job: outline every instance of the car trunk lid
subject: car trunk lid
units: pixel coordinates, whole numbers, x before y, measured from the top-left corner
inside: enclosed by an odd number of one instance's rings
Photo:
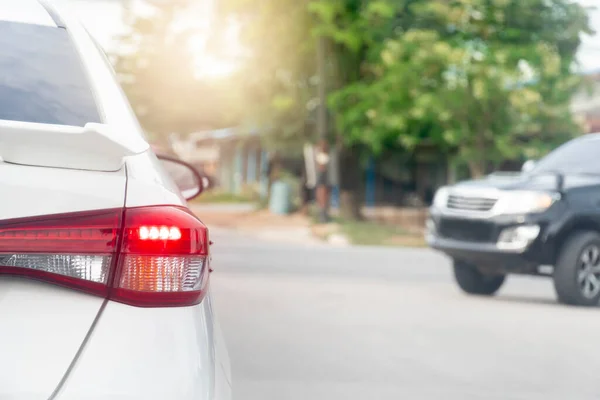
[[[0,351],[0,398],[25,399],[49,398],[58,386],[76,357],[105,301],[103,297],[95,296],[46,282],[35,281],[30,278],[0,274]],[[0,162],[0,220],[39,217],[55,214],[96,210],[122,208],[125,198],[126,178],[124,168],[114,172],[87,171],[70,169],[33,167]]]

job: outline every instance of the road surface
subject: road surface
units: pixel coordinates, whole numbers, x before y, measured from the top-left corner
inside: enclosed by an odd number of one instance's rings
[[[215,270],[212,285],[216,306],[231,356],[235,400],[305,400],[492,399],[600,399],[600,347],[600,310],[571,308],[557,305],[550,280],[541,278],[511,277],[496,298],[478,298],[462,295],[453,284],[449,263],[444,257],[424,249],[330,248],[268,243],[224,231],[213,230]]]

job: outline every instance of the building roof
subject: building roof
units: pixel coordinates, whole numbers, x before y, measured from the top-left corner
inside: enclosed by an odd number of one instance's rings
[[[0,0],[0,21],[18,22],[23,23],[56,27],[57,25],[52,17],[43,5],[38,0]]]
[[[189,134],[188,137],[191,140],[199,141],[208,140],[224,140],[231,139],[239,137],[248,136],[254,136],[258,134],[258,130],[256,129],[247,130],[235,127],[227,128],[215,130],[196,132]]]

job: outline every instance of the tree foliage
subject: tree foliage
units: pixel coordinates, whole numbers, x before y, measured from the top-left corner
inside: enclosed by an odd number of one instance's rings
[[[308,0],[223,0],[219,3],[222,17],[234,16],[242,26],[240,41],[250,51],[250,55],[241,67],[245,78],[243,84],[238,87],[244,102],[247,123],[255,126],[259,126],[268,133],[265,137],[267,144],[285,152],[297,153],[302,151],[303,144],[315,138],[314,130],[315,111],[318,104],[316,97],[316,87],[317,83],[315,45],[311,31],[313,27],[313,19],[307,7]]]
[[[243,120],[252,125],[270,129],[278,145],[299,150],[304,142],[315,138],[314,111],[318,107],[315,45],[317,36],[326,37],[329,42],[327,59],[330,115],[345,149],[367,148],[374,153],[397,147],[412,150],[425,143],[456,155],[468,163],[474,176],[483,173],[486,161],[527,156],[532,157],[579,131],[568,108],[581,80],[572,71],[582,32],[590,32],[586,10],[570,0],[225,0],[218,2],[222,18],[235,18],[242,26],[241,40],[250,53],[238,74],[228,77],[226,82],[197,79],[187,44],[194,29],[175,29],[175,16],[185,12],[192,0],[160,2],[160,12],[148,17],[137,15],[129,21],[132,31],[122,42],[129,51],[119,55],[117,65],[123,84],[143,123],[149,130],[161,133],[190,131],[233,124]]]
[[[525,156],[534,156],[579,131],[569,110],[570,101],[580,82],[572,71],[581,32],[590,32],[586,11],[578,5],[566,0],[468,0],[344,1],[330,0],[315,2],[311,8],[320,16],[319,32],[326,34],[351,54],[361,55],[360,76],[344,85],[330,96],[330,104],[335,113],[337,125],[349,143],[363,143],[376,152],[399,143],[410,150],[424,142],[437,144],[440,148],[454,151],[469,164],[472,175],[482,175],[487,161]]]
[[[234,11],[245,18],[247,44],[255,53],[250,96],[275,126],[291,127],[288,132],[296,136],[303,129],[314,104],[314,39],[321,34],[330,40],[331,93],[329,104],[338,131],[347,146],[362,145],[376,153],[399,146],[411,150],[424,143],[436,145],[440,150],[452,152],[469,163],[472,173],[477,176],[484,172],[486,162],[526,156],[533,157],[580,131],[569,110],[571,99],[581,80],[571,72],[582,33],[590,31],[586,10],[570,0],[309,0],[302,1],[282,0],[227,0],[226,12]]]

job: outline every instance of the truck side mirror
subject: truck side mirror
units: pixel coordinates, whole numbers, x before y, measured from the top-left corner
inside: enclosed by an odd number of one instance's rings
[[[523,173],[527,173],[533,170],[536,165],[536,161],[534,160],[528,160],[522,165],[521,172]]]

